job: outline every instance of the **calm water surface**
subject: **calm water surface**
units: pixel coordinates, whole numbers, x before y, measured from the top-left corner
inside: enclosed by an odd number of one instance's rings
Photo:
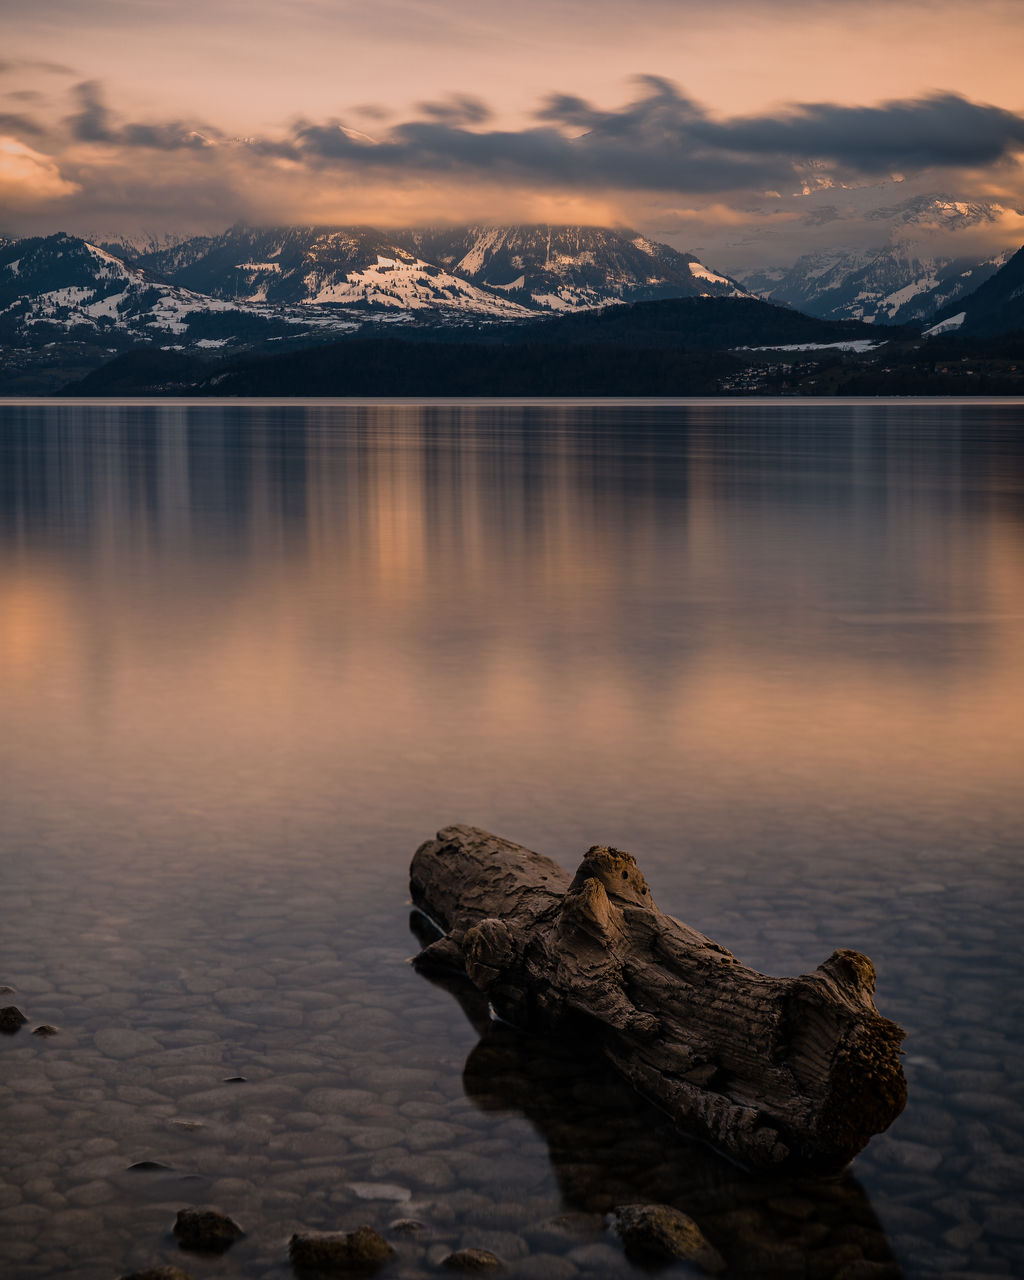
[[[200,1276],[287,1278],[290,1233],[376,1225],[398,1248],[385,1275],[428,1276],[452,1248],[478,1244],[504,1257],[507,1275],[544,1280],[639,1275],[603,1218],[616,1204],[658,1200],[690,1212],[726,1258],[729,1275],[856,1278],[1024,1275],[1024,1056],[1022,1052],[1024,751],[1024,407],[778,405],[680,407],[0,407],[0,984],[31,1021],[0,1041],[0,1275],[108,1280],[144,1266],[175,1263]],[[835,1183],[763,1183],[684,1139],[597,1067],[487,1026],[485,1012],[413,973],[406,867],[418,843],[453,820],[487,827],[572,865],[593,842],[635,852],[660,904],[772,974],[807,972],[839,945],[865,950],[879,970],[878,1007],[907,1028],[908,1109]],[[248,1232],[220,1261],[180,1253],[168,1231],[180,1207],[217,1204]]]

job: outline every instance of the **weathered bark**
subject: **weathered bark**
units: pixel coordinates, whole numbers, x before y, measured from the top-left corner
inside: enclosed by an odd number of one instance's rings
[[[899,1114],[907,1098],[899,1048],[904,1032],[874,1009],[874,966],[857,951],[837,950],[812,973],[789,979],[772,978],[743,966],[724,948],[659,910],[632,855],[598,846],[588,851],[573,879],[551,860],[477,828],[451,825],[420,847],[411,864],[413,902],[446,934],[419,954],[418,965],[462,967],[499,1017],[513,1025],[592,1033],[605,1056],[638,1089],[681,1125],[750,1167],[832,1172],[840,1169]]]

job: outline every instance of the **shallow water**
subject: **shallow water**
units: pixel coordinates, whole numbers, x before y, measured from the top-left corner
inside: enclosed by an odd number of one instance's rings
[[[1024,802],[1024,407],[774,406],[0,407],[0,981],[31,1021],[0,1043],[0,1275],[100,1280],[171,1261],[198,1276],[287,1277],[290,1233],[377,1225],[399,1248],[385,1275],[427,1275],[451,1248],[476,1244],[502,1255],[509,1275],[546,1280],[639,1274],[603,1221],[615,1204],[658,1199],[691,1213],[740,1276],[1008,1276],[1024,1273],[1024,1082],[1021,1019]],[[486,1025],[485,1013],[412,972],[406,870],[418,843],[452,820],[485,826],[572,865],[591,843],[614,843],[637,854],[658,902],[768,973],[807,972],[839,945],[865,950],[878,968],[877,1006],[907,1029],[908,1109],[835,1183],[764,1184],[687,1141],[599,1069]],[[168,1231],[180,1207],[216,1203],[248,1232],[220,1261],[180,1253]],[[402,1217],[425,1224],[408,1237],[387,1226]]]

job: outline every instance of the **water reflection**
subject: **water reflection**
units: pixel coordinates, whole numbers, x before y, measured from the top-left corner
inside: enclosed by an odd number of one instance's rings
[[[300,779],[359,736],[358,768],[433,755],[449,769],[486,751],[490,778],[502,767],[531,786],[534,760],[557,753],[563,780],[575,794],[612,775],[643,797],[651,772],[703,779],[683,792],[699,816],[710,788],[719,807],[740,778],[762,824],[800,785],[833,807],[913,805],[947,824],[971,788],[1006,794],[1024,747],[1015,705],[1024,696],[1020,456],[1013,413],[964,408],[897,415],[880,408],[629,411],[590,408],[114,409],[5,409],[0,437],[0,654],[9,677],[3,708],[29,741],[56,726],[94,736],[129,773],[140,749],[186,761],[218,745],[313,798]],[[637,841],[635,828],[598,836]]]
[[[0,967],[33,1018],[63,1027],[53,1042],[5,1036],[4,1055],[46,1053],[52,1079],[22,1070],[0,1153],[0,1238],[13,1259],[46,1258],[53,1197],[94,1177],[84,1143],[106,1142],[118,1169],[161,1154],[167,1102],[124,1101],[140,1069],[106,1058],[95,1034],[144,1026],[206,1078],[205,1053],[235,1075],[241,1046],[269,1046],[264,1078],[310,1073],[290,1086],[310,1096],[359,1064],[363,1090],[380,1052],[401,1071],[430,1072],[440,1119],[471,1128],[459,1082],[468,1030],[448,999],[423,1012],[422,983],[403,973],[402,915],[408,860],[421,840],[452,820],[480,824],[574,866],[588,845],[607,842],[636,852],[659,902],[767,973],[806,973],[840,945],[866,951],[879,971],[878,1009],[907,1027],[909,1103],[896,1125],[857,1158],[856,1172],[906,1274],[1012,1274],[1024,1267],[1019,1218],[1024,1130],[1020,947],[1024,661],[1024,451],[1021,410],[1007,407],[782,406],[288,408],[0,408],[0,862],[5,912]],[[594,1125],[558,1136],[559,1084],[536,1122],[571,1204],[644,1190],[714,1220],[718,1185],[742,1208],[749,1185],[654,1136],[650,1169],[622,1163]],[[216,1177],[268,1158],[261,1124],[273,1128],[281,1165],[252,1176],[268,1242],[295,1228],[293,1203],[274,1179],[299,1175],[317,1226],[334,1224],[338,1175],[287,1162],[326,1158],[331,1134],[291,1132],[290,1112],[267,1107],[249,1129],[210,1132]],[[750,1190],[750,1222],[781,1249],[805,1220]],[[501,1104],[532,1116],[516,1048],[487,1038],[479,1054],[499,1054],[510,1086]],[[96,1255],[90,1280],[151,1264],[136,1218],[123,1220],[139,1254]],[[406,1156],[352,1152],[359,1180],[403,1178]],[[154,1051],[145,1087],[184,1104],[199,1084],[164,1085],[178,1070]],[[836,1190],[851,1231],[878,1232],[860,1192]],[[826,1198],[800,1190],[821,1239],[837,1239]],[[394,1088],[382,1129],[401,1133],[410,1096]],[[428,1164],[482,1165],[455,1140]],[[120,1187],[103,1174],[106,1213],[120,1222]],[[309,938],[337,987],[308,975]],[[63,1261],[25,1263],[25,1276],[68,1274]],[[515,1167],[527,1187],[540,1179],[530,1150]],[[147,1147],[108,1127],[144,1123]],[[71,1248],[83,1231],[76,1206],[63,1226]],[[570,1169],[573,1144],[587,1148],[586,1173]],[[509,1120],[505,1155],[521,1135]]]

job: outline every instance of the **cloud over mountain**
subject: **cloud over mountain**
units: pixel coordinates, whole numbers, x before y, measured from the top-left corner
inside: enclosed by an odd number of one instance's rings
[[[0,204],[13,211],[23,208],[32,209],[40,204],[64,200],[78,191],[77,185],[64,179],[53,160],[12,137],[0,135]]]
[[[76,85],[74,91],[78,109],[66,119],[75,141],[102,143],[115,146],[156,150],[193,149],[211,145],[211,135],[218,136],[218,131],[207,128],[203,132],[181,122],[135,123],[116,124],[112,113],[105,103],[101,87],[96,81],[86,81]]]
[[[15,207],[57,213],[91,227],[120,211],[120,224],[164,212],[164,225],[214,209],[216,225],[233,218],[281,221],[408,221],[413,208],[420,217],[644,222],[644,209],[686,204],[696,213],[715,205],[718,219],[738,219],[769,194],[781,199],[825,187],[852,187],[896,174],[956,188],[959,175],[983,178],[1024,203],[1019,156],[1024,150],[1024,115],[951,93],[935,93],[860,106],[826,102],[798,103],[753,114],[724,116],[711,111],[664,77],[642,76],[631,99],[612,109],[563,91],[549,93],[519,127],[500,127],[488,103],[474,95],[455,92],[421,102],[403,117],[371,123],[374,137],[349,123],[363,112],[322,119],[302,118],[243,138],[205,120],[139,118],[111,106],[100,82],[78,82],[58,119],[23,110],[4,116],[5,129],[35,158],[13,166],[26,180]]]
[[[536,113],[539,125],[515,131],[470,129],[469,120],[431,110],[432,119],[398,123],[375,145],[353,137],[339,120],[300,123],[280,151],[297,159],[339,162],[357,168],[390,168],[491,175],[497,172],[527,181],[599,188],[639,189],[694,193],[751,190],[792,180],[804,165],[815,164],[841,177],[872,176],[897,171],[993,165],[1024,146],[1024,116],[947,93],[859,108],[827,103],[799,104],[778,113],[719,120],[663,78],[641,77],[639,97],[619,109],[606,111],[570,94],[553,93]]]

